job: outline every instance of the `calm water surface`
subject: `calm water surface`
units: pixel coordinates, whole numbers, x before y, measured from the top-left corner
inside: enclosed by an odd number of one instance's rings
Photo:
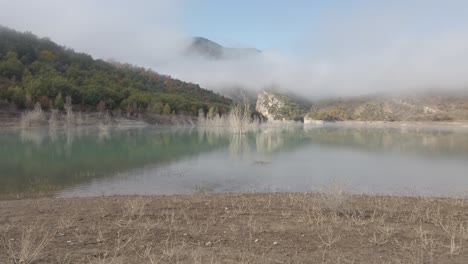
[[[0,198],[51,196],[58,197],[93,196],[124,194],[182,194],[200,191],[215,192],[226,192],[313,191],[320,190],[332,182],[339,182],[352,191],[376,194],[392,194],[458,196],[468,194],[468,130],[449,128],[382,128],[329,126],[283,129],[273,128],[241,135],[234,134],[227,131],[190,128],[165,128],[149,127],[141,129],[111,130],[107,135],[93,129],[72,129],[52,132],[46,129],[5,131],[0,131]]]

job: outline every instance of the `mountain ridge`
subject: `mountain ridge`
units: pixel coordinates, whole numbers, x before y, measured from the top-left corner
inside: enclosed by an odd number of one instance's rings
[[[261,54],[261,51],[255,48],[237,48],[225,47],[218,43],[203,37],[192,37],[191,43],[187,49],[187,54],[192,55],[199,56],[206,59],[219,60],[224,60],[239,59],[257,55]]]

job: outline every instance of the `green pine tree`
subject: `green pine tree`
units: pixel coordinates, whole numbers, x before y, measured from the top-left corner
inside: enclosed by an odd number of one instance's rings
[[[55,108],[62,110],[63,110],[64,105],[64,101],[61,93],[59,93],[56,97],[54,103]]]

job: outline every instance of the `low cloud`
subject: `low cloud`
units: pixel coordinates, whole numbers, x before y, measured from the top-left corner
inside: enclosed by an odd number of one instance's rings
[[[181,18],[186,10],[186,1],[180,0],[96,1],[22,0],[8,1],[0,1],[0,24],[22,31],[30,31],[41,36],[47,36],[56,42],[103,59],[112,59],[151,68],[164,74],[168,74],[186,81],[198,83],[207,88],[219,91],[227,87],[241,87],[255,91],[272,86],[311,98],[337,96],[364,95],[368,94],[421,91],[428,89],[451,90],[468,89],[468,19],[464,17],[468,12],[468,5],[463,1],[415,1],[409,4],[405,1],[394,1],[380,4],[368,3],[346,12],[343,8],[323,16],[309,32],[305,26],[303,37],[297,45],[302,48],[293,55],[285,55],[278,51],[264,50],[260,55],[228,60],[213,60],[185,56],[184,51],[190,43],[191,34],[186,31]]]

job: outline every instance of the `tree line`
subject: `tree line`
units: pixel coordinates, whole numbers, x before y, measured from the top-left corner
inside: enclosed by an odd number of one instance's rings
[[[58,45],[47,38],[40,38],[28,32],[24,33],[0,26],[0,106],[13,106],[18,109],[31,109],[37,101],[43,109],[63,109],[65,98],[70,97],[75,107],[90,111],[122,110],[131,113],[149,112],[161,114],[179,114],[196,115],[201,108],[206,114],[210,108],[220,114],[229,111],[231,100],[203,88],[196,84],[181,81],[168,76],[159,74],[151,70],[126,64],[112,63],[93,58],[89,55]]]

